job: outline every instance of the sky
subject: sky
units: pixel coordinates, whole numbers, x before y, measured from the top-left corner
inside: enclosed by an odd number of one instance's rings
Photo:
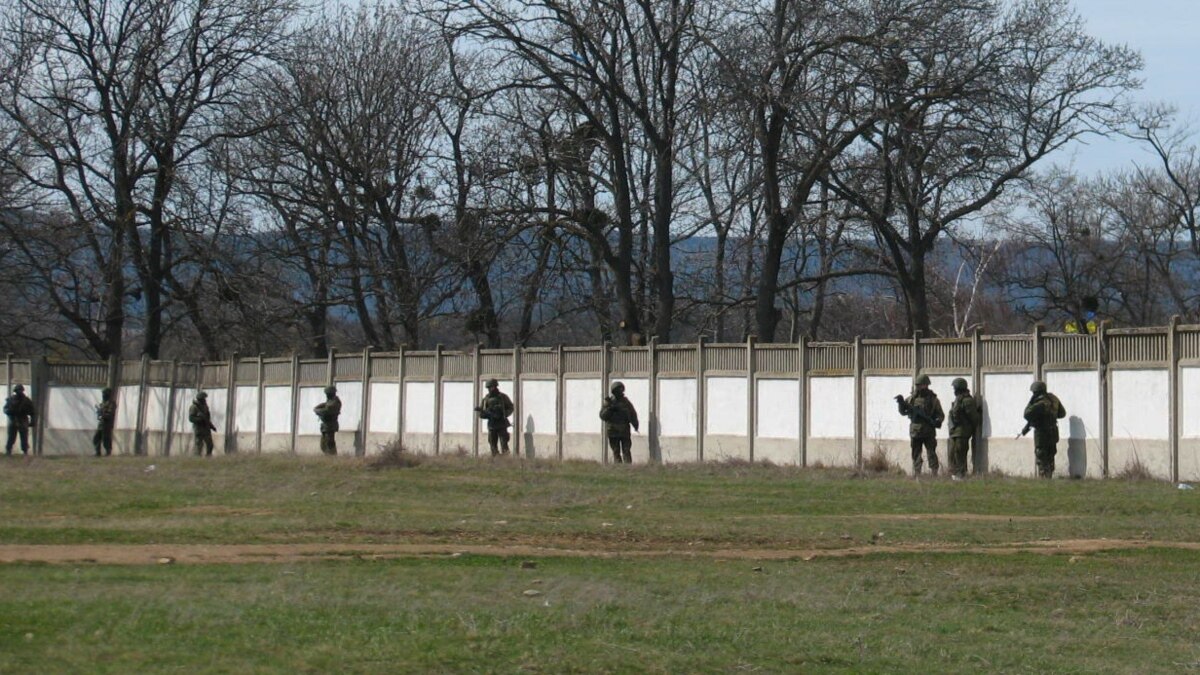
[[[1124,44],[1141,52],[1145,63],[1142,74],[1143,88],[1134,97],[1147,102],[1165,102],[1177,106],[1179,121],[1188,122],[1200,144],[1200,0],[1075,0],[1076,9],[1087,22],[1089,33],[1107,42]],[[1086,142],[1073,144],[1047,159],[1086,175],[1129,167],[1133,162],[1153,166],[1154,157],[1128,140],[1093,138]]]

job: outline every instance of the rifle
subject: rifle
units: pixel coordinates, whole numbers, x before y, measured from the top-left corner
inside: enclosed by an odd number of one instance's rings
[[[1032,425],[1027,422],[1021,431],[1014,439],[1019,439],[1027,435],[1032,428]]]
[[[940,428],[940,423],[935,422],[925,411],[917,407],[910,405],[905,405],[905,400],[903,395],[897,395],[893,398],[902,406],[907,407],[908,413],[903,413],[911,419],[916,418],[916,420],[923,422],[935,428]]]

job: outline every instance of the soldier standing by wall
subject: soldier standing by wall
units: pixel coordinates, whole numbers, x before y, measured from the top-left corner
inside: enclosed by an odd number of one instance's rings
[[[95,408],[98,425],[92,440],[96,457],[101,456],[101,448],[103,447],[105,456],[112,455],[113,435],[117,406],[112,397],[113,389],[106,387],[101,391],[102,401]]]
[[[613,383],[611,387],[611,396],[605,398],[599,414],[601,420],[605,422],[607,436],[610,448],[613,453],[615,463],[632,463],[631,454],[631,435],[630,428],[638,431],[639,425],[636,411],[629,399],[624,396],[625,386],[619,381]]]
[[[937,477],[940,465],[936,449],[936,429],[940,428],[944,420],[944,415],[940,402],[935,394],[929,388],[930,378],[923,374],[916,379],[913,393],[906,399],[901,395],[895,396],[899,409],[899,413],[910,418],[910,442],[914,476],[919,476],[923,467],[922,448],[926,451],[932,475]]]
[[[9,456],[19,435],[22,453],[27,455],[29,448],[29,431],[33,424],[35,410],[32,400],[24,394],[24,386],[18,383],[13,389],[12,395],[6,399],[4,406],[4,412],[7,417],[7,440],[4,453]]]
[[[1027,423],[1019,436],[1024,436],[1032,428],[1034,432],[1035,458],[1039,477],[1051,479],[1054,472],[1059,436],[1057,420],[1066,417],[1066,410],[1060,400],[1053,394],[1048,392],[1045,383],[1041,381],[1035,381],[1030,385],[1031,399],[1024,412],[1024,417]]]
[[[199,455],[212,456],[214,445],[212,433],[216,428],[211,419],[211,414],[207,402],[207,394],[203,391],[198,391],[189,409],[188,418],[193,426],[195,454]]]
[[[320,431],[321,435],[320,450],[327,455],[337,455],[335,434],[339,429],[338,419],[341,411],[342,403],[336,395],[336,387],[328,386],[324,390],[326,401],[314,407],[314,411],[320,420]]]
[[[981,414],[979,406],[971,394],[965,378],[955,378],[952,383],[955,395],[955,399],[950,408],[949,449],[952,479],[958,480],[966,476],[967,458],[972,440],[981,423]]]
[[[509,446],[510,434],[508,429],[511,424],[507,418],[516,410],[510,397],[500,391],[497,379],[489,379],[486,383],[487,392],[480,404],[475,410],[481,418],[487,421],[489,447],[493,456],[509,453]]]

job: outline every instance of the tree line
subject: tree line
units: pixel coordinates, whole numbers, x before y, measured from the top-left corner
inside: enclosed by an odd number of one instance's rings
[[[1,341],[12,351],[66,355],[226,356],[236,351],[324,353],[331,347],[573,343],[759,339],[764,342],[863,335],[958,334],[980,327],[997,333],[1038,321],[1085,320],[1092,309],[1119,323],[1151,323],[1200,313],[1197,222],[1200,178],[1195,146],[1167,108],[1134,105],[1141,59],[1133,49],[1096,40],[1068,0],[775,0],[748,4],[723,0],[404,0],[313,6],[289,0],[8,0],[2,9],[0,58],[0,279]],[[1057,149],[1098,133],[1137,137],[1157,160],[1106,176],[1087,178],[1045,168]]]

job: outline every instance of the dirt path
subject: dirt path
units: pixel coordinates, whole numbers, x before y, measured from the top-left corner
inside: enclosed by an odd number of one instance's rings
[[[1027,553],[1075,555],[1117,550],[1136,550],[1154,548],[1200,550],[1200,542],[1096,539],[1078,539],[1025,542],[990,546],[922,545],[875,545],[825,549],[715,549],[693,550],[673,548],[629,550],[606,548],[556,548],[514,544],[437,544],[425,543],[403,544],[192,544],[0,545],[0,563],[104,564],[117,565],[265,563],[286,563],[314,560],[343,559],[384,559],[410,557],[454,557],[463,554],[527,558],[550,557],[683,557],[750,560],[806,560],[887,554],[934,553],[1016,554]]]

